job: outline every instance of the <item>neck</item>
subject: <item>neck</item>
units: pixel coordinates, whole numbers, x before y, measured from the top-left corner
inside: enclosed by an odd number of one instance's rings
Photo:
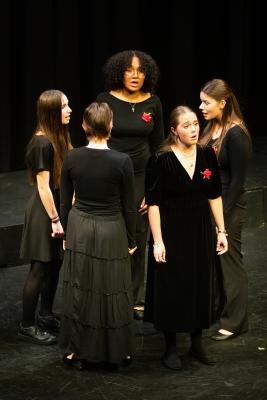
[[[107,139],[101,139],[91,138],[87,146],[89,148],[108,148],[107,143]]]
[[[196,144],[188,145],[186,145],[178,141],[174,147],[176,149],[187,155],[193,155],[196,149]]]
[[[142,100],[143,94],[140,90],[132,92],[127,90],[126,88],[123,88],[120,92],[123,97],[128,101],[133,103]]]

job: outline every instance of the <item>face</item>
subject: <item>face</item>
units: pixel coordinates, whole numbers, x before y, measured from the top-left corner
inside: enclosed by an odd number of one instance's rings
[[[124,76],[123,83],[125,88],[130,92],[138,92],[142,87],[144,83],[145,78],[145,74],[144,73],[140,71],[140,63],[139,59],[135,56],[132,58],[132,62],[131,67],[130,67],[124,72]]]
[[[202,112],[205,119],[206,120],[216,119],[220,121],[222,117],[223,109],[226,103],[225,100],[222,100],[218,101],[204,93],[205,92],[201,91],[200,96],[201,103],[199,107]]]
[[[176,128],[171,128],[172,132],[176,135],[179,141],[186,146],[190,146],[196,144],[198,140],[199,134],[199,125],[197,117],[195,113],[191,112],[187,112],[179,116],[179,122]]]
[[[62,124],[64,125],[69,124],[70,118],[71,113],[72,111],[68,104],[68,100],[66,96],[64,94],[62,97]]]

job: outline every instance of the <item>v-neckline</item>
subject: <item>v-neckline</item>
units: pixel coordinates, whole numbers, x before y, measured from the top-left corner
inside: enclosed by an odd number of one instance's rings
[[[194,179],[195,174],[196,172],[198,157],[198,147],[196,147],[196,157],[194,171],[192,175],[192,179],[189,174],[185,168],[182,164],[173,150],[172,148],[171,151],[173,154],[173,155],[178,162],[181,167],[184,171],[187,176],[190,179],[191,183]]]

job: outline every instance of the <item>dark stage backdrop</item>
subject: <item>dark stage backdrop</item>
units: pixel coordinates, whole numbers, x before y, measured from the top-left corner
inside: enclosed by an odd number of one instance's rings
[[[199,105],[199,92],[202,84],[214,77],[226,79],[233,88],[239,98],[244,115],[253,136],[266,135],[266,100],[267,91],[266,76],[267,70],[263,60],[266,56],[266,26],[265,15],[258,1],[233,0],[227,1],[199,1],[195,0],[177,1],[160,1],[161,5],[155,5],[156,1],[137,0],[133,1],[121,0],[27,0],[23,1],[11,0],[2,0],[0,14],[1,36],[1,62],[2,66],[1,83],[1,100],[0,172],[25,169],[24,158],[25,147],[35,126],[35,106],[37,98],[42,91],[52,88],[63,90],[69,98],[73,113],[70,129],[74,146],[85,144],[81,123],[83,109],[103,90],[102,72],[101,68],[106,58],[115,52],[130,48],[143,50],[151,54],[158,62],[161,72],[161,78],[158,90],[164,109],[165,122],[167,126],[169,111],[178,104],[185,103],[197,110]]]

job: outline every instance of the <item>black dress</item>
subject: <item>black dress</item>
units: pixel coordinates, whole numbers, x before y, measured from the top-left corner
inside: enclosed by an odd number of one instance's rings
[[[133,170],[130,158],[125,154],[106,149],[93,149],[84,147],[71,150],[63,164],[61,179],[61,214],[63,227],[66,232],[66,248],[63,264],[63,283],[60,346],[65,350],[91,362],[102,362],[119,363],[128,355],[134,354],[134,332],[132,288],[130,258],[127,247],[135,248],[135,219]],[[75,191],[75,203],[72,208],[73,191]]]
[[[150,162],[147,170],[146,189],[147,205],[158,205],[160,211],[162,235],[166,250],[166,263],[160,265],[154,261],[152,242],[150,244],[145,319],[153,322],[157,329],[172,332],[191,332],[210,327],[213,315],[212,305],[213,293],[212,283],[213,279],[214,251],[213,227],[208,199],[218,198],[221,194],[221,188],[216,157],[213,150],[198,147],[194,174],[192,180],[172,151],[161,153]]]
[[[28,261],[32,260],[36,260],[44,262],[48,262],[62,258],[62,240],[51,237],[52,230],[51,221],[42,203],[36,184],[35,185],[32,195],[28,202],[25,214],[24,224],[20,252],[20,257]],[[57,210],[59,210],[59,190],[53,189],[52,181],[54,157],[54,152],[52,144],[46,136],[42,135],[35,135],[27,147],[26,160],[28,166],[35,176],[42,171],[50,171],[50,187]]]

